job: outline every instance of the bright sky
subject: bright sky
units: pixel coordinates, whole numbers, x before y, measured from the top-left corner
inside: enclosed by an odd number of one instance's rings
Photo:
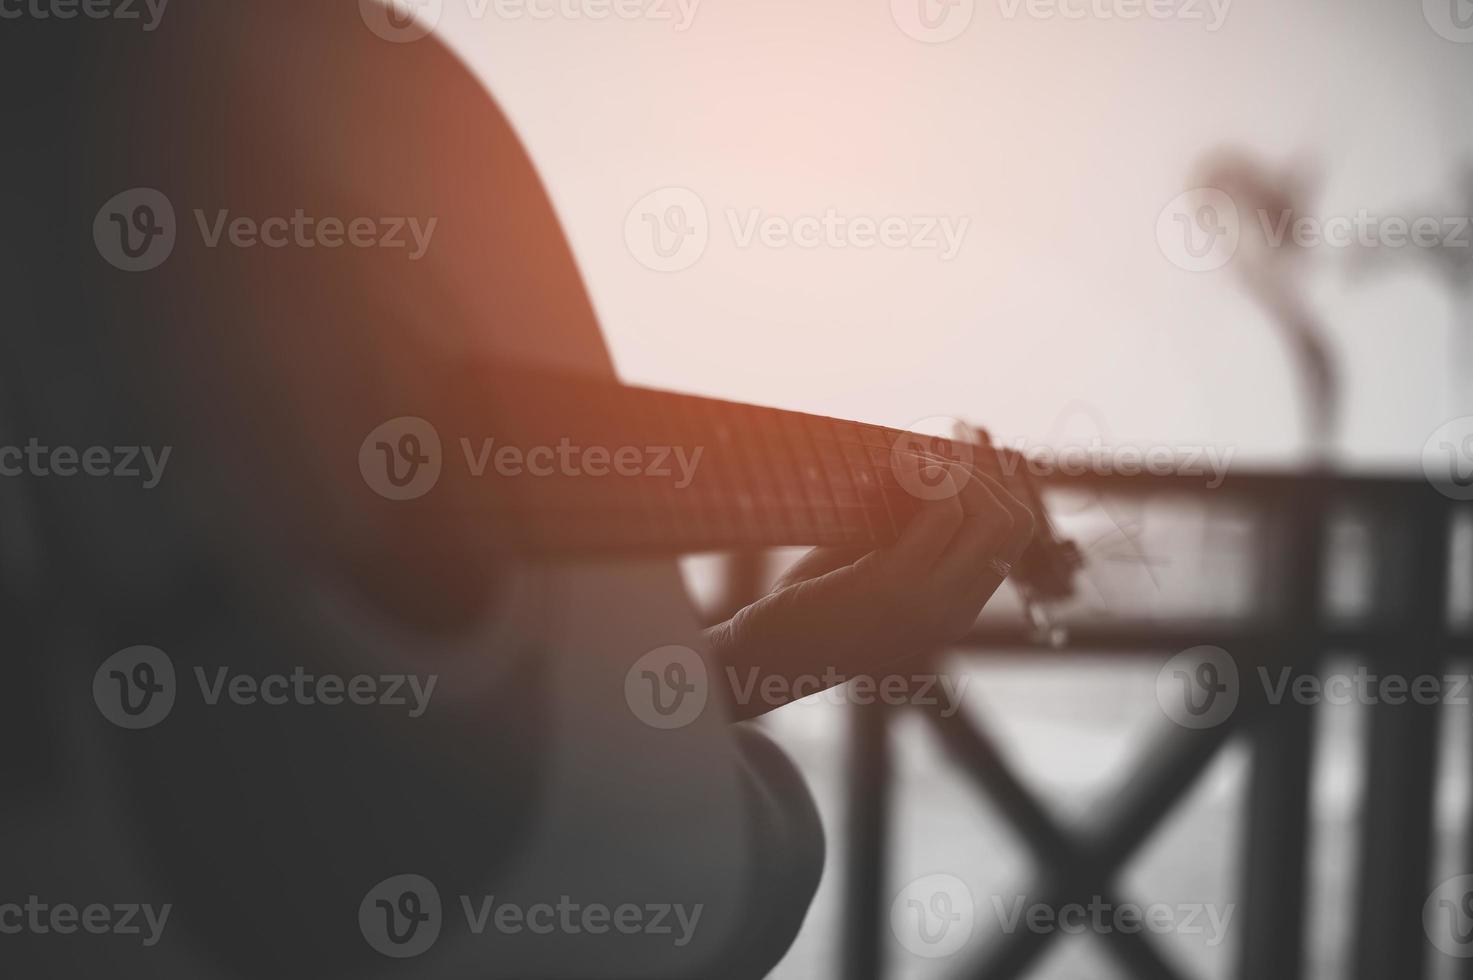
[[[1236,446],[1239,460],[1289,460],[1304,448],[1291,365],[1275,327],[1226,269],[1194,273],[1175,266],[1157,241],[1157,220],[1207,149],[1230,143],[1277,167],[1304,160],[1317,175],[1310,214],[1456,217],[1470,212],[1458,180],[1459,155],[1473,149],[1473,44],[1444,39],[1431,24],[1466,40],[1452,14],[1473,15],[1466,0],[1392,3],[1369,0],[1151,0],[1183,7],[1167,18],[1098,16],[1147,9],[1144,0],[803,0],[532,0],[561,14],[534,20],[523,0],[445,0],[439,29],[490,85],[526,141],[554,196],[625,380],[900,425],[938,414],[964,415],[1006,438],[1056,439],[1083,418],[1114,442]],[[1445,279],[1411,270],[1357,281],[1341,248],[1310,247],[1306,300],[1332,331],[1347,398],[1341,455],[1357,464],[1414,463],[1430,433],[1453,416],[1473,411],[1467,390],[1456,407],[1449,361],[1457,307]],[[652,249],[656,222],[692,198],[648,195],[672,186],[692,193],[707,222],[705,251],[662,260]],[[918,3],[953,40],[925,44],[905,31],[926,35]],[[887,219],[900,246],[857,247]],[[832,210],[839,233],[797,220]],[[817,228],[817,247],[790,242]],[[602,8],[635,14],[591,19]]]

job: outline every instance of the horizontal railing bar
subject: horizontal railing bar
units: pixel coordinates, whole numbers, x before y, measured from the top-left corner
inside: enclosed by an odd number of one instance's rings
[[[1384,502],[1391,500],[1415,501],[1418,506],[1449,510],[1468,505],[1441,494],[1422,476],[1409,474],[1373,474],[1280,470],[1249,470],[1227,472],[1216,485],[1209,486],[1204,475],[1179,473],[1161,474],[1143,473],[1124,475],[1117,472],[1087,472],[1083,473],[1035,472],[1036,477],[1044,486],[1065,489],[1088,489],[1122,495],[1167,494],[1259,497],[1268,500],[1312,496],[1327,502],[1350,500]]]
[[[1020,623],[981,626],[952,643],[952,650],[964,654],[988,654],[1020,650],[1073,656],[1082,654],[1117,655],[1125,653],[1148,654],[1152,651],[1175,651],[1198,645],[1217,645],[1229,650],[1255,648],[1292,641],[1306,641],[1317,648],[1338,652],[1385,650],[1406,643],[1406,624],[1332,627],[1316,631],[1308,637],[1291,625],[1278,628],[1236,628],[1219,624],[1199,626],[1176,624],[1154,627],[1137,624],[1068,626],[1068,642],[1061,648],[1056,648],[1025,625]],[[1429,641],[1443,647],[1473,643],[1473,633],[1446,633]]]

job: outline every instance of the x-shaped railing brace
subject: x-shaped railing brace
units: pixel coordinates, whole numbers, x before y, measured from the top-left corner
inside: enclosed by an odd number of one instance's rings
[[[1162,742],[1126,791],[1119,796],[1115,810],[1099,819],[1099,831],[1070,834],[1019,780],[985,731],[962,711],[945,718],[938,710],[926,714],[951,754],[979,781],[1043,866],[1042,885],[1029,899],[1056,909],[1068,903],[1087,904],[1097,896],[1113,904],[1113,877],[1198,777],[1236,727],[1230,723],[1202,731],[1174,730],[1172,740]],[[1021,976],[1056,933],[1023,928],[1004,934],[982,958],[961,972],[962,976],[997,980]],[[1109,930],[1101,936],[1132,977],[1144,980],[1179,980],[1180,974],[1165,961],[1144,933]]]
[[[1248,694],[1230,718],[1216,727],[1196,731],[1173,726],[1142,762],[1130,784],[1116,797],[1113,810],[1097,815],[1092,828],[1070,833],[1019,780],[983,727],[960,711],[943,718],[938,709],[925,713],[951,754],[988,793],[1037,858],[1043,870],[1034,900],[1055,909],[1070,903],[1088,904],[1095,896],[1114,904],[1114,877],[1203,772],[1224,743],[1238,731],[1251,731],[1267,706],[1262,699]],[[1306,669],[1319,653],[1313,641],[1323,561],[1323,503],[1317,491],[1300,487],[1276,511],[1282,530],[1281,570],[1295,618],[1238,649],[1241,665],[1250,670],[1263,662]],[[1020,977],[1057,932],[1022,929],[1003,934],[985,954],[959,975],[992,980]],[[1144,932],[1113,929],[1100,936],[1132,977],[1147,980],[1179,980],[1180,974],[1164,960]]]

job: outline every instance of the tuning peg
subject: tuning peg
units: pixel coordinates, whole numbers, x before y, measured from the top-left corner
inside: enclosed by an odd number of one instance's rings
[[[1052,622],[1047,608],[1043,603],[1025,599],[1025,612],[1031,627],[1031,640],[1040,645],[1045,645],[1054,650],[1061,650],[1067,645],[1069,638],[1067,626]]]

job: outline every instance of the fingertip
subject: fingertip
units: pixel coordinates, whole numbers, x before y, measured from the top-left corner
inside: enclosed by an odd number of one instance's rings
[[[953,482],[948,485],[951,492],[934,500],[926,501],[927,508],[945,515],[948,520],[959,525],[964,518],[965,514],[960,494]],[[946,474],[945,480],[952,481],[950,474]]]
[[[935,489],[928,496],[930,502],[953,500],[959,495],[962,482],[957,479],[954,469],[951,465],[939,462],[926,462],[921,465],[920,474],[924,485]]]

